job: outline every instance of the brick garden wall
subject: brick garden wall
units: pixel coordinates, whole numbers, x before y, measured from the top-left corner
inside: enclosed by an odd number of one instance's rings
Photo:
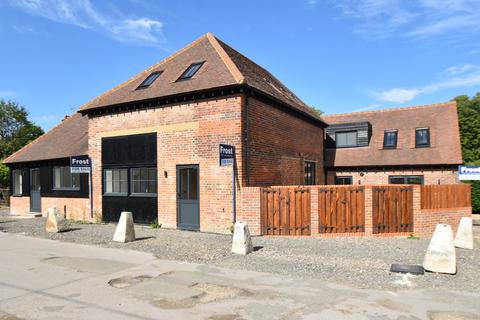
[[[23,197],[15,196],[11,196],[10,199],[10,213],[14,215],[22,215],[26,214],[30,212],[30,197],[21,196]]]
[[[95,218],[90,218],[90,203],[89,199],[81,198],[65,198],[41,197],[41,214],[46,217],[47,211],[50,207],[57,207],[60,212],[66,214],[66,218],[70,219],[86,221],[95,221]],[[13,195],[10,199],[10,213],[14,215],[24,215],[30,213],[30,197],[26,196],[19,197]]]

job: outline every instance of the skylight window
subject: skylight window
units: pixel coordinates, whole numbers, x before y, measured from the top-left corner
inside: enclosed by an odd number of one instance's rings
[[[154,72],[149,75],[139,86],[138,88],[144,88],[148,87],[161,75],[162,71],[157,71],[159,72]]]
[[[189,66],[180,77],[177,81],[182,80],[186,80],[192,78],[201,67],[202,66],[204,62],[197,62],[199,63],[194,63]]]

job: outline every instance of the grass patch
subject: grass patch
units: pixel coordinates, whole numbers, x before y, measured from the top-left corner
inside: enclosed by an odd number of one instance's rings
[[[410,234],[407,238],[407,239],[414,240],[420,240],[420,237],[413,235],[415,234]]]
[[[154,229],[158,229],[162,227],[162,224],[158,222],[158,219],[157,219],[149,225],[152,227],[150,228]]]

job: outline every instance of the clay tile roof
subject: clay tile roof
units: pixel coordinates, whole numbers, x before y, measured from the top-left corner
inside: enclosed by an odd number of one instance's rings
[[[335,124],[368,121],[372,127],[372,135],[368,147],[326,149],[326,166],[331,167],[393,166],[410,165],[457,165],[462,163],[461,147],[456,102],[449,102],[429,105],[342,114],[328,115],[322,117],[329,124]],[[431,148],[415,148],[415,128],[430,128],[430,138]],[[383,149],[384,130],[398,130],[397,149]]]
[[[44,160],[66,158],[71,156],[84,155],[88,154],[88,117],[77,113],[62,121],[62,122],[38,138],[27,145],[4,160],[3,162],[7,164],[23,162],[39,161]]]
[[[304,103],[269,72],[218,39],[212,33],[208,33],[174,54],[145,70],[123,83],[99,96],[81,107],[79,111],[85,111],[113,105],[123,104],[136,101],[140,101],[179,94],[235,85],[248,85],[266,94],[298,111],[316,119],[322,121],[315,111]],[[186,81],[176,81],[191,63],[206,61],[196,74],[190,79]],[[139,85],[153,72],[162,71],[161,75],[147,88],[138,89]]]

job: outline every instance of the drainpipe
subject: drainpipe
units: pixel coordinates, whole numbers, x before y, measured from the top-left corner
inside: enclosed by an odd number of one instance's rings
[[[245,120],[246,118],[245,127],[245,164],[246,178],[247,186],[250,186],[249,161],[249,110],[248,97],[248,93],[246,93],[245,96]]]

